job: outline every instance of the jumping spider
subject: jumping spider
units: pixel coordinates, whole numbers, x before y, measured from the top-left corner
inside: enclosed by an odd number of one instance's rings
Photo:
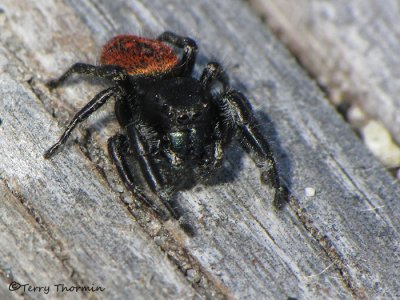
[[[229,86],[228,76],[217,62],[208,62],[199,79],[191,77],[197,53],[197,46],[194,40],[169,32],[165,32],[156,39],[150,39],[129,35],[120,35],[112,39],[103,47],[99,66],[80,63],[76,63],[59,78],[48,83],[48,87],[52,89],[60,85],[72,74],[84,74],[111,80],[115,85],[100,92],[76,114],[60,138],[43,156],[47,159],[52,157],[60,146],[64,144],[75,127],[86,119],[112,97],[116,98],[115,113],[123,133],[111,137],[108,142],[109,154],[126,186],[141,201],[148,205],[164,219],[173,218],[180,220],[182,215],[179,205],[174,200],[174,192],[205,178],[221,165],[225,148],[234,138],[238,140],[245,151],[250,154],[261,172],[261,181],[275,189],[274,203],[278,208],[286,201],[287,191],[280,181],[274,158],[267,141],[260,132],[250,104],[246,97]],[[134,175],[133,161],[138,165],[145,182],[140,185]],[[165,206],[166,210],[146,196],[146,186]]]

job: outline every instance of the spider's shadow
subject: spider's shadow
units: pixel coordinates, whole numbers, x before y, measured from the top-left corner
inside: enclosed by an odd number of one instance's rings
[[[257,119],[261,127],[262,132],[266,138],[274,154],[280,178],[290,191],[291,185],[291,164],[287,153],[281,145],[279,137],[271,120],[266,112],[256,112]],[[234,141],[230,146],[228,146],[225,152],[225,158],[222,167],[218,170],[215,175],[204,183],[207,185],[216,185],[233,181],[238,177],[240,172],[243,168],[243,159],[244,155],[247,155],[238,142]]]
[[[222,165],[213,175],[203,183],[210,186],[217,185],[234,181],[238,177],[240,172],[243,168],[243,164],[242,160],[245,153],[237,142],[233,142],[232,144],[225,149],[224,158]]]

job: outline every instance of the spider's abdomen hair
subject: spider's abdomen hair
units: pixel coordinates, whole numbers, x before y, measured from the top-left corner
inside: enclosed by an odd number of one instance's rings
[[[161,41],[140,37],[133,35],[118,35],[106,43],[103,47],[100,57],[100,63],[103,65],[113,65],[121,67],[130,75],[150,75],[164,73],[173,69],[178,64],[178,58],[171,47]]]

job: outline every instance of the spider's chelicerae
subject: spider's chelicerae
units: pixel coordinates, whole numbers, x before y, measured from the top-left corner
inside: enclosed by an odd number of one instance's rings
[[[187,37],[182,37],[170,32],[165,32],[156,39],[150,39],[129,35],[120,35],[110,40],[103,48],[98,66],[80,63],[76,63],[59,78],[48,83],[49,88],[57,87],[73,74],[83,74],[110,79],[115,85],[100,92],[76,114],[60,138],[45,154],[45,158],[51,158],[60,146],[64,144],[75,127],[103,105],[112,97],[116,98],[115,112],[123,133],[111,137],[108,142],[109,154],[126,186],[139,199],[148,205],[165,220],[170,216],[176,219],[181,219],[182,213],[174,198],[174,192],[207,177],[221,165],[225,148],[233,139],[237,139],[244,150],[250,154],[261,172],[261,181],[275,189],[275,205],[279,207],[284,203],[287,197],[287,190],[280,182],[274,158],[267,141],[261,133],[250,104],[244,95],[229,86],[228,76],[217,62],[208,62],[199,79],[191,77],[196,58],[197,48],[195,41]],[[164,204],[165,208],[158,205],[146,195],[147,188]],[[141,170],[142,181],[136,180],[134,164]]]

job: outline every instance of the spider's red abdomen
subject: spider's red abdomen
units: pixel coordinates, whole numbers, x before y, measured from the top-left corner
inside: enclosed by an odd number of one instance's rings
[[[122,67],[130,75],[148,75],[164,73],[170,71],[178,62],[178,58],[171,47],[164,43],[157,40],[144,38],[132,35],[118,35],[105,44],[102,50],[100,58],[100,63],[104,65],[114,65]]]

